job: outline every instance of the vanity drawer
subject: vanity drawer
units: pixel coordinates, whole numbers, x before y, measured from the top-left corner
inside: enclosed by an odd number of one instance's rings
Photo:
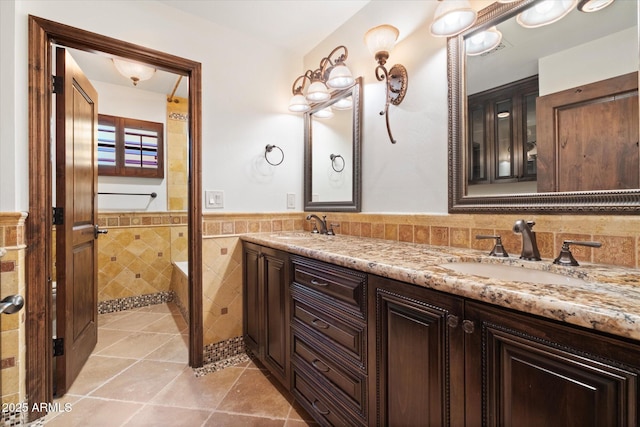
[[[320,386],[314,381],[294,367],[292,371],[292,390],[295,397],[302,405],[314,418],[319,423],[324,426],[349,426],[364,425],[364,422],[353,416],[348,416],[346,411],[341,411],[336,401],[331,398],[331,394]]]
[[[354,308],[360,313],[364,314],[366,310],[366,287],[367,275],[363,273],[329,264],[320,261],[298,257],[293,257],[294,277],[294,281],[316,292],[329,296],[338,302]]]
[[[303,336],[298,332],[294,332],[292,340],[293,350],[293,363],[300,370],[305,372],[310,376],[316,376],[338,395],[338,399],[345,404],[348,404],[358,415],[363,417],[365,414],[366,400],[366,376],[353,373],[343,367],[329,355],[313,345],[313,339]]]
[[[364,353],[366,349],[366,327],[363,323],[353,322],[347,322],[348,316],[346,316],[341,319],[333,316],[326,311],[322,311],[312,307],[304,302],[294,298],[293,301],[292,313],[294,325],[299,324],[329,341],[340,351],[345,353],[349,356],[357,361],[359,365],[365,366]]]

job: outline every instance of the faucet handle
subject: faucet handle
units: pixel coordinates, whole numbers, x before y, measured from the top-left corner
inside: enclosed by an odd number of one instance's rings
[[[333,227],[340,227],[340,224],[336,223],[330,223],[328,228],[327,235],[335,235],[335,233],[333,229]]]
[[[495,244],[493,248],[489,254],[489,256],[502,257],[507,257],[509,256],[502,244],[501,236],[497,235],[476,235],[476,239],[495,239]]]
[[[312,228],[312,233],[316,234],[320,232],[319,231],[317,228],[317,225],[315,220],[312,220],[313,230]]]
[[[572,254],[569,247],[571,245],[577,245],[590,247],[594,247],[598,248],[602,246],[601,242],[587,241],[582,241],[564,240],[560,253],[556,259],[554,259],[553,264],[563,265],[568,266],[579,266],[579,263],[575,259]]]

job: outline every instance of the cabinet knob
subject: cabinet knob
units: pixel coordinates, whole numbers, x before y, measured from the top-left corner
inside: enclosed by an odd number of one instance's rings
[[[459,323],[459,319],[458,316],[453,315],[449,315],[447,318],[447,325],[452,328],[456,328],[457,327]]]
[[[462,325],[462,327],[465,333],[470,334],[474,332],[475,328],[474,322],[470,320],[463,320]]]

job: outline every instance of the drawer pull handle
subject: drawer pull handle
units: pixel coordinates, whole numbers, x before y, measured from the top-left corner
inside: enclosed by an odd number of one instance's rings
[[[328,283],[324,282],[320,282],[315,279],[312,279],[311,282],[312,285],[319,286],[328,286]]]
[[[318,370],[322,372],[329,372],[330,370],[330,368],[324,363],[318,359],[315,359],[312,363],[313,366]]]
[[[326,415],[330,414],[330,413],[329,409],[321,409],[318,404],[321,403],[319,400],[315,399],[312,404],[313,408],[320,414],[322,415]]]
[[[322,329],[327,329],[329,328],[329,324],[317,318],[313,320],[312,323],[315,327]]]

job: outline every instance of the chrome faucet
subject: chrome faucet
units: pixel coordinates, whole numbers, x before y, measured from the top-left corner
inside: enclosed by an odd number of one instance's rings
[[[522,252],[520,258],[528,260],[537,261],[541,260],[536,240],[536,233],[532,231],[532,227],[536,224],[533,221],[517,220],[513,227],[513,232],[522,234]]]
[[[328,234],[328,231],[326,221],[326,215],[324,215],[322,219],[316,215],[315,214],[311,214],[306,217],[307,220],[315,219],[317,224],[319,222],[320,226],[320,230],[318,232],[315,222],[314,225],[313,233]]]

